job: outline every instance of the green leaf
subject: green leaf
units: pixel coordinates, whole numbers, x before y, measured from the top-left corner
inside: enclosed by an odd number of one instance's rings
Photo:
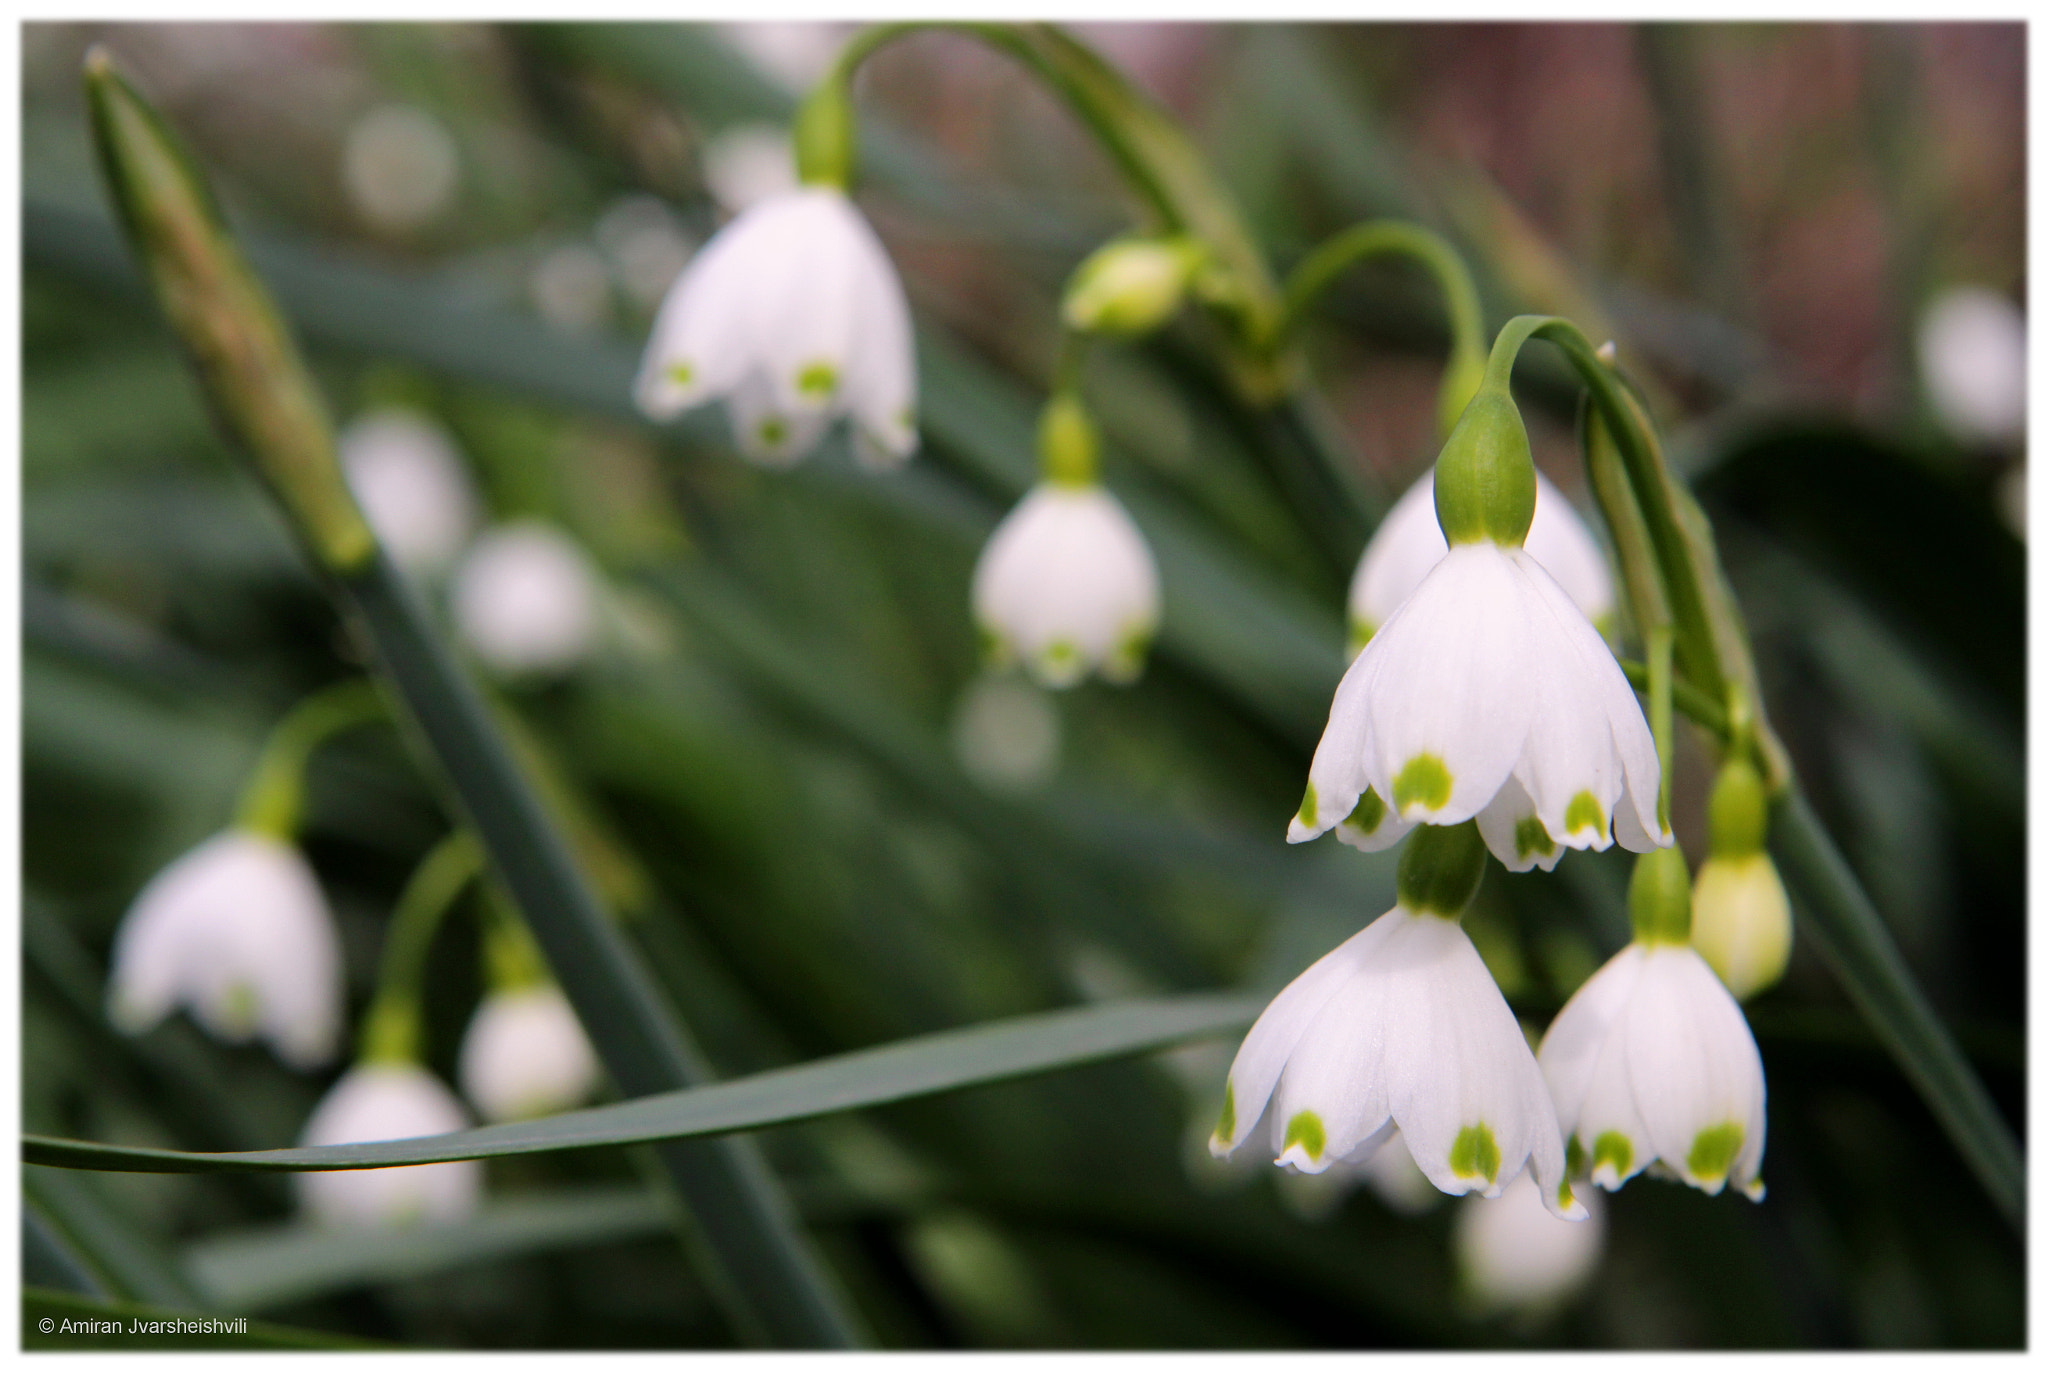
[[[1142,1052],[1247,1026],[1263,1004],[1252,997],[1199,995],[1119,1003],[1045,1013],[929,1035],[685,1091],[666,1093],[532,1121],[411,1140],[214,1154],[132,1147],[32,1135],[24,1137],[24,1162],[54,1167],[149,1172],[292,1171],[356,1169],[700,1137],[787,1123]]]

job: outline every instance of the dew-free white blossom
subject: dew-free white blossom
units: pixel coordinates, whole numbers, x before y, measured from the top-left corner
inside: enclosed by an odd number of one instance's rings
[[[486,665],[508,675],[558,673],[574,667],[595,648],[600,626],[600,591],[597,576],[583,550],[556,529],[535,521],[518,521],[491,528],[476,541],[456,571],[451,592],[454,621],[463,641]]]
[[[1508,1309],[1537,1313],[1552,1309],[1581,1289],[1597,1267],[1604,1248],[1604,1200],[1595,1192],[1582,1198],[1588,1217],[1577,1223],[1560,1220],[1546,1209],[1534,1183],[1525,1175],[1507,1186],[1498,1198],[1471,1197],[1460,1203],[1453,1225],[1454,1257],[1464,1291],[1482,1313]]]
[[[1381,1148],[1405,1147],[1425,1176],[1442,1192],[1496,1195],[1527,1166],[1551,1209],[1570,1216],[1582,1213],[1566,1185],[1563,1148],[1553,1105],[1519,1024],[1457,921],[1397,906],[1299,975],[1261,1014],[1234,1059],[1212,1151],[1223,1155],[1240,1147],[1268,1117],[1271,1145],[1282,1165],[1309,1172],[1366,1160]]]
[[[386,407],[357,417],[338,436],[338,451],[347,482],[379,541],[403,570],[419,575],[436,574],[453,561],[469,537],[477,518],[478,502],[460,456],[447,431],[422,413]]]
[[[1929,398],[1944,422],[1962,438],[1996,442],[2016,437],[2024,426],[2026,402],[2026,322],[2021,310],[2007,296],[1979,287],[1958,287],[1937,295],[1921,320],[1918,337],[1920,363]]]
[[[1135,680],[1160,617],[1156,563],[1144,538],[1116,497],[1098,484],[1040,483],[1000,524],[981,554],[972,583],[973,614],[999,661],[1019,658],[1033,677],[1048,687],[1072,686],[1093,670],[1114,683]]]
[[[1764,1194],[1759,1172],[1765,1141],[1765,1085],[1761,1061],[1748,1025],[1731,994],[1695,949],[1685,943],[1637,940],[1621,951],[1581,986],[1550,1026],[1537,1055],[1574,1158],[1590,1167],[1592,1180],[1612,1191],[1650,1164],[1712,1194],[1729,1182],[1756,1200]]]
[[[1366,547],[1350,585],[1348,605],[1353,647],[1362,647],[1449,551],[1434,506],[1434,466],[1391,507]],[[1615,612],[1615,593],[1606,558],[1567,498],[1539,471],[1534,515],[1523,547],[1556,580],[1590,621],[1597,623]]]
[[[1734,857],[1711,856],[1699,867],[1692,898],[1692,943],[1738,1000],[1746,1000],[1778,982],[1788,963],[1792,938],[1791,912],[1785,888],[1769,855],[1761,851]]]
[[[915,363],[909,310],[895,268],[865,219],[840,190],[808,185],[758,202],[718,232],[678,279],[657,316],[636,384],[636,401],[649,416],[662,420],[713,399],[724,398],[741,451],[766,464],[789,464],[811,450],[831,422],[844,415],[853,427],[856,453],[871,466],[894,466],[917,448]]]
[[[491,993],[479,1006],[466,1032],[459,1055],[457,1076],[464,1094],[486,1120],[497,1122],[548,1115],[578,1105],[588,1097],[598,1081],[599,1065],[578,1018],[561,991],[550,983]]]
[[[217,835],[177,859],[154,877],[136,897],[117,930],[113,948],[108,1007],[111,1020],[126,1033],[143,1033],[181,1005],[211,1034],[234,1043],[261,1037],[286,1064],[305,1069],[330,1060],[342,1025],[343,971],[338,935],[317,879],[295,846],[239,827]]]
[[[482,1191],[483,1165],[478,1160],[364,1170],[297,1173],[300,1204],[320,1223],[333,1226],[390,1226],[465,1218],[475,1210]],[[363,1063],[343,1075],[320,1102],[302,1132],[300,1144],[307,1147],[416,1138],[465,1129],[469,1123],[461,1104],[431,1072],[410,1063]]]
[[[1289,841],[1304,842],[1337,825],[1342,839],[1368,851],[1390,847],[1417,822],[1448,826],[1475,817],[1488,847],[1512,871],[1554,867],[1563,847],[1604,849],[1616,841],[1637,853],[1672,842],[1657,815],[1658,759],[1644,714],[1608,647],[1564,588],[1526,549],[1483,541],[1452,546],[1359,654],[1340,681]]]

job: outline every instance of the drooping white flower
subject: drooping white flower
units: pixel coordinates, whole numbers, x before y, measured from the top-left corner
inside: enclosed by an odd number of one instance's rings
[[[460,636],[478,658],[497,671],[511,675],[557,673],[573,668],[595,647],[599,630],[600,605],[597,576],[580,548],[557,530],[535,521],[517,521],[490,529],[476,541],[456,571],[452,589],[452,612]]]
[[[1944,422],[1962,438],[1998,443],[2017,436],[2024,427],[2027,389],[2025,317],[2007,296],[1979,287],[1960,287],[1941,292],[1921,319],[1918,337],[1919,360],[1930,400]]]
[[[436,574],[452,562],[473,530],[479,505],[458,451],[446,430],[421,413],[389,407],[367,413],[353,420],[338,436],[339,455],[348,484],[379,541],[402,569],[417,575]]]
[[[365,1170],[297,1173],[300,1204],[320,1223],[333,1226],[390,1226],[462,1219],[476,1210],[483,1186],[483,1164],[475,1159]],[[300,1137],[301,1146],[318,1146],[417,1138],[465,1129],[469,1123],[461,1104],[433,1074],[413,1063],[375,1062],[358,1064],[338,1080],[315,1109]]]
[[[1454,1255],[1463,1290],[1482,1314],[1507,1309],[1537,1314],[1553,1309],[1576,1293],[1596,1270],[1604,1247],[1604,1203],[1596,1192],[1582,1198],[1588,1215],[1583,1224],[1560,1220],[1546,1209],[1534,1183],[1525,1175],[1510,1183],[1497,1198],[1468,1197],[1459,1207],[1452,1230]]]
[[[1362,648],[1449,551],[1434,506],[1434,466],[1390,508],[1363,552],[1350,586],[1348,601],[1352,651]],[[1563,494],[1539,471],[1534,515],[1523,547],[1552,576],[1595,626],[1613,614],[1616,606],[1614,586],[1604,554]]]
[[[112,1023],[127,1033],[145,1032],[182,1004],[208,1032],[233,1043],[261,1037],[285,1063],[304,1070],[331,1059],[341,1027],[344,988],[341,952],[335,926],[317,879],[295,846],[239,827],[211,838],[161,870],[139,893],[116,931],[107,1006]]]
[[[1443,1192],[1496,1195],[1527,1166],[1554,1212],[1582,1215],[1566,1184],[1563,1148],[1554,1109],[1520,1027],[1462,927],[1454,919],[1397,906],[1299,975],[1261,1014],[1231,1065],[1223,1111],[1210,1147],[1219,1155],[1237,1150],[1267,1116],[1277,1162],[1309,1173],[1369,1159],[1381,1148],[1405,1147],[1425,1176]]]
[[[537,1117],[567,1109],[584,1101],[596,1085],[600,1066],[577,1017],[562,992],[551,983],[494,992],[483,1000],[465,1033],[458,1061],[458,1077],[464,1094],[487,1121],[503,1121]]]
[[[787,465],[809,452],[832,421],[844,414],[852,422],[858,455],[871,466],[895,466],[916,450],[916,377],[910,316],[900,282],[879,240],[844,192],[814,184],[757,202],[713,237],[676,282],[657,317],[636,384],[636,402],[651,417],[661,420],[713,399],[725,398],[739,448],[760,462]]]
[[[974,615],[998,663],[1018,658],[1035,678],[1048,687],[1071,687],[1092,670],[1116,684],[1136,680],[1160,616],[1157,567],[1145,539],[1115,496],[1096,483],[1041,482],[1000,524],[981,554],[971,586]]]
[[[1637,940],[1626,947],[1583,984],[1552,1023],[1537,1054],[1576,1166],[1590,1166],[1593,1181],[1612,1191],[1653,1162],[1697,1188],[1717,1194],[1727,1181],[1757,1200],[1764,1194],[1759,1172],[1765,1139],[1765,1088],[1761,1059],[1737,1002],[1697,951],[1682,942]]]

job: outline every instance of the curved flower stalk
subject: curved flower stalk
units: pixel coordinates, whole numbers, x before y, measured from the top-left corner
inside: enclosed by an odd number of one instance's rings
[[[1513,871],[1553,867],[1564,847],[1604,849],[1616,841],[1639,853],[1672,842],[1659,812],[1659,757],[1642,711],[1608,647],[1571,597],[1522,545],[1533,518],[1537,490],[1525,429],[1501,378],[1490,376],[1448,439],[1435,471],[1434,504],[1450,549],[1360,653],[1340,682],[1288,840],[1301,843],[1339,825],[1341,839],[1367,850],[1388,848],[1417,823],[1452,825],[1476,818],[1489,849]]]
[[[1480,839],[1470,825],[1420,832],[1402,856],[1397,905],[1301,974],[1262,1013],[1233,1060],[1211,1151],[1220,1156],[1235,1152],[1270,1116],[1270,1137],[1279,1165],[1319,1173],[1334,1163],[1363,1163],[1398,1139],[1427,1178],[1444,1193],[1497,1195],[1527,1167],[1553,1213],[1572,1218],[1585,1214],[1570,1188],[1555,1110],[1518,1023],[1458,920],[1478,886],[1486,857]]]
[[[296,1184],[301,1205],[316,1221],[329,1226],[389,1226],[462,1219],[475,1211],[482,1193],[483,1165],[474,1159],[415,1166],[297,1174]],[[364,1062],[343,1075],[315,1109],[299,1139],[302,1146],[362,1143],[429,1136],[466,1129],[469,1122],[459,1102],[433,1074],[411,1062]]]
[[[1161,612],[1158,573],[1150,549],[1119,501],[1095,480],[1095,434],[1077,399],[1062,394],[1049,403],[1039,431],[1043,479],[997,528],[978,561],[972,585],[972,605],[993,662],[1020,661],[1035,679],[1047,687],[1071,687],[1093,671],[1112,683],[1127,684],[1139,676]]]
[[[455,572],[450,604],[459,636],[485,665],[506,676],[559,674],[573,669],[595,649],[600,627],[598,578],[583,550],[556,529],[536,521],[519,521],[498,526],[479,537]]]
[[[108,1011],[115,1026],[130,1034],[145,1032],[182,1004],[209,1033],[234,1043],[260,1037],[289,1065],[306,1070],[331,1060],[342,1028],[343,975],[339,940],[318,880],[295,846],[271,835],[240,827],[218,834],[164,868],[141,890],[121,922],[113,948]]]
[[[916,373],[910,315],[901,284],[880,241],[840,187],[812,184],[757,201],[717,233],[674,284],[655,321],[634,391],[639,408],[658,421],[714,399],[725,399],[736,443],[745,455],[763,464],[785,466],[808,454],[832,422],[844,415],[852,423],[856,454],[870,467],[893,467],[916,450]]]
[[[1385,516],[1362,554],[1349,588],[1348,609],[1351,654],[1356,655],[1449,551],[1434,506],[1434,467],[1410,487]],[[1616,611],[1615,587],[1605,556],[1570,501],[1539,471],[1534,513],[1524,545],[1529,555],[1558,583],[1596,628],[1607,632]]]
[[[1568,1139],[1574,1174],[1589,1167],[1592,1180],[1611,1192],[1648,1166],[1712,1194],[1731,1184],[1756,1201],[1765,1193],[1759,1174],[1765,1139],[1765,1085],[1760,1057],[1741,1010],[1707,963],[1687,942],[1690,899],[1684,857],[1675,847],[1639,858],[1629,892],[1637,937],[1581,986],[1553,1022],[1537,1054]]]

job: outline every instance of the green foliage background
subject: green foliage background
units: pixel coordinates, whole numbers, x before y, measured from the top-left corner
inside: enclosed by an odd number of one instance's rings
[[[683,26],[383,27],[292,31],[307,54],[441,117],[465,154],[458,212],[405,242],[362,232],[324,172],[337,131],[236,120],[232,97],[169,99],[342,416],[385,400],[426,407],[457,434],[496,515],[545,514],[598,558],[638,636],[566,682],[513,697],[592,817],[585,848],[666,988],[725,1076],[1089,999],[1179,991],[1271,991],[1391,903],[1392,856],[1281,842],[1341,664],[1343,587],[1372,516],[1432,455],[1425,440],[1392,471],[1360,464],[1356,513],[1306,493],[1284,435],[1229,400],[1190,334],[1106,353],[1089,386],[1111,441],[1105,470],[1160,554],[1167,602],[1161,643],[1140,686],[1062,694],[1059,775],[1024,795],[986,791],[954,760],[953,712],[979,670],[965,593],[976,550],[1027,482],[1060,278],[1122,220],[1101,168],[1028,152],[1050,114],[1023,100],[991,166],[916,123],[912,55],[879,76],[866,185],[920,309],[926,447],[901,475],[858,474],[840,443],[789,475],[741,465],[715,415],[654,432],[633,416],[627,388],[647,319],[621,293],[597,333],[551,329],[522,298],[528,269],[627,192],[657,192],[701,235],[716,223],[693,149],[722,126],[787,115],[791,97],[708,29]],[[1642,1180],[1612,1199],[1604,1265],[1580,1301],[1536,1324],[1467,1316],[1448,1255],[1451,1204],[1404,1219],[1366,1190],[1319,1197],[1205,1158],[1230,1040],[767,1131],[761,1141],[862,1318],[886,1347],[2015,1346],[2023,1340],[2023,1249],[1822,966],[1802,947],[1784,984],[1750,1006],[1772,1100],[1763,1206]],[[134,1042],[116,1036],[100,1011],[111,931],[147,876],[222,825],[268,727],[304,693],[362,668],[279,520],[221,445],[93,187],[75,85],[82,30],[30,26],[26,55],[23,347],[23,1128],[47,1134],[209,1151],[290,1144],[324,1085],[176,1021]],[[1694,345],[1649,348],[1673,457],[1711,515],[1756,641],[1771,714],[1822,813],[2008,1119],[2023,1121],[2023,550],[1993,499],[2004,457],[1957,447],[1901,391],[1877,406],[1800,399],[1764,365],[1725,367],[1710,348],[1742,315],[1711,277],[1680,284]],[[448,1234],[313,1236],[294,1225],[283,1178],[24,1172],[24,1192],[60,1243],[28,1246],[28,1281],[55,1287],[81,1253],[96,1286],[135,1303],[260,1317],[338,1339],[481,1347],[723,1346],[733,1339],[649,1195],[633,1149],[493,1160],[487,1212]],[[1403,213],[1454,231],[1487,282],[1489,317],[1562,305],[1528,238],[1475,230],[1473,190],[1387,126],[1388,53],[1438,53],[1438,31],[1242,27],[1215,34],[1200,133],[1280,265],[1360,214]],[[392,731],[370,730],[320,755],[304,844],[341,916],[359,1013],[393,896],[447,822]],[[1488,879],[1469,925],[1515,1007],[1538,1025],[1625,936],[1623,855],[1572,855],[1554,875]],[[1435,366],[1439,314],[1415,280],[1366,272],[1335,301],[1317,364],[1350,391]],[[1919,190],[1889,202],[1899,248],[1888,307],[1903,318],[1972,241]],[[445,1075],[478,992],[474,924],[456,921],[436,951],[429,1059]],[[1683,99],[1686,53],[1795,39],[1769,30],[1664,33],[1643,46],[1659,99]],[[121,27],[101,34],[147,83],[195,33]],[[1871,101],[1914,89],[1911,43],[1869,31]],[[1536,369],[1525,404],[1569,459],[1569,388]],[[1681,758],[1679,831],[1697,859],[1706,753]],[[1896,130],[1851,108],[1848,137],[1899,157]],[[1742,242],[1740,221],[1670,230],[1685,244]],[[1565,280],[1593,301],[1627,294],[1588,265]],[[1740,211],[1709,179],[1677,202]]]

